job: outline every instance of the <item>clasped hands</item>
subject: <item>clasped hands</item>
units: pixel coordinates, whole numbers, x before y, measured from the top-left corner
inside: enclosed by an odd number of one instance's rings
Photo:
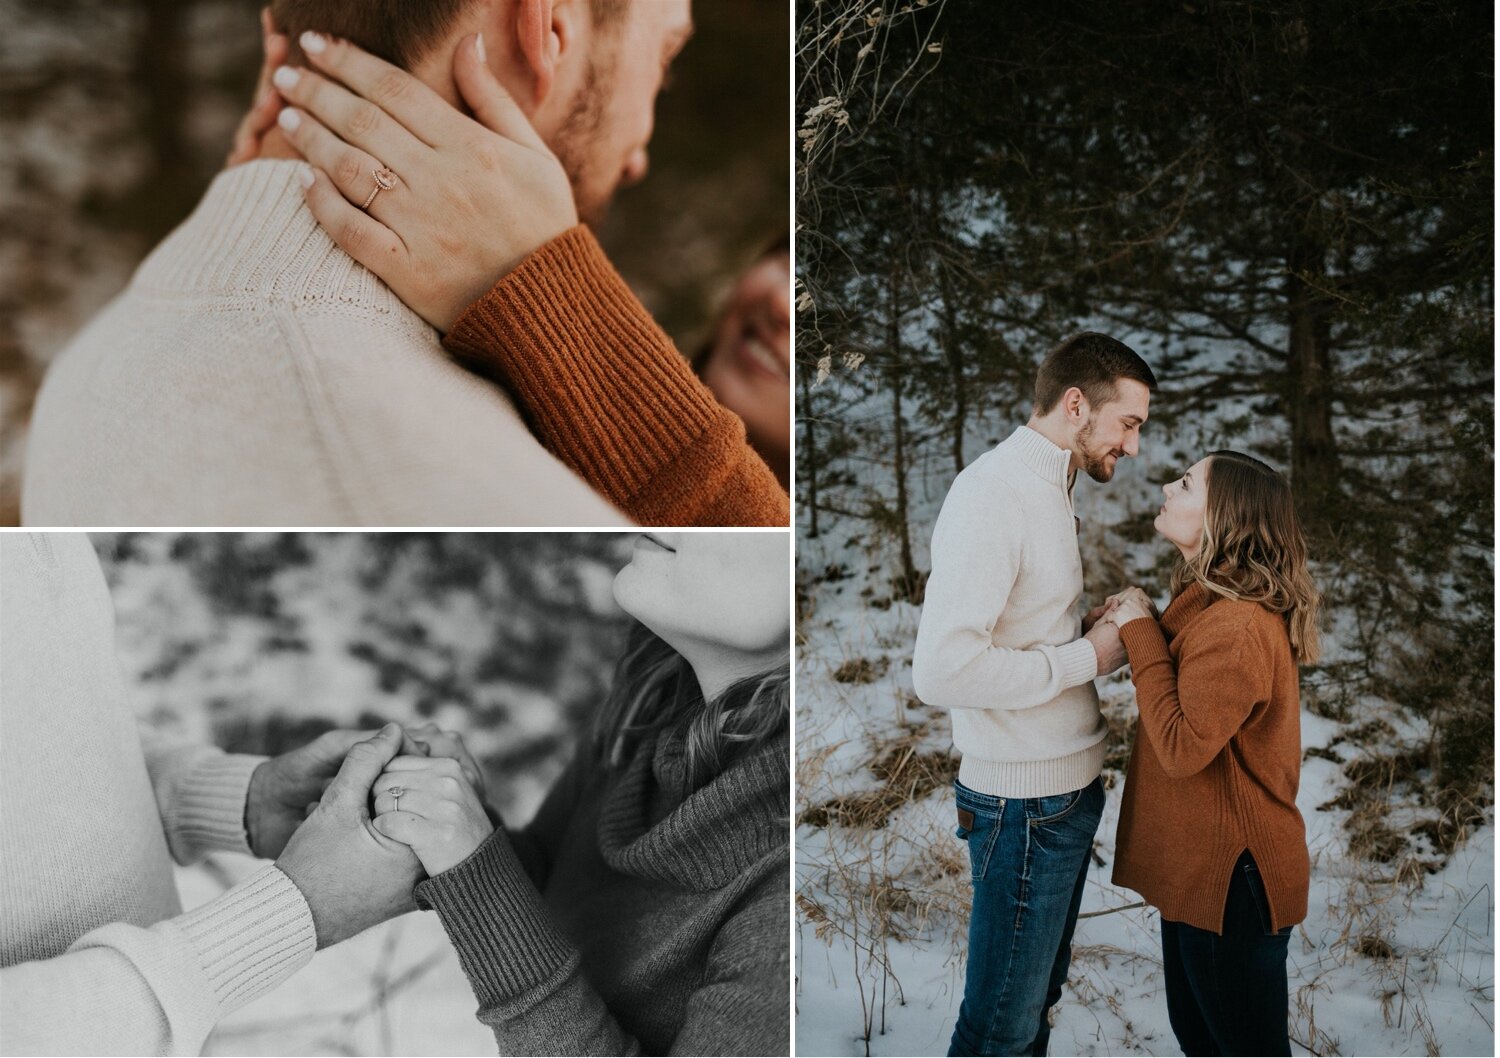
[[[308,745],[260,764],[252,778],[245,810],[251,850],[261,857],[276,857],[277,866],[296,884],[310,907],[320,949],[415,907],[413,889],[418,881],[451,868],[472,853],[495,829],[484,808],[482,774],[459,737],[430,724],[406,730],[390,723],[374,735],[355,731],[330,731]],[[401,787],[399,812],[391,789]]]
[[[1084,636],[1094,647],[1098,664],[1098,676],[1113,672],[1125,664],[1127,656],[1118,630],[1131,621],[1144,617],[1157,618],[1156,607],[1144,590],[1136,586],[1132,586],[1107,598],[1103,603],[1091,610],[1083,619]]]

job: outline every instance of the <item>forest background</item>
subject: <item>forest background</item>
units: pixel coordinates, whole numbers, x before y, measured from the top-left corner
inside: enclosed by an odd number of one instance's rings
[[[1113,484],[1078,486],[1088,598],[1139,582],[1163,602],[1173,554],[1151,531],[1162,484],[1213,448],[1240,448],[1289,473],[1325,600],[1326,657],[1303,671],[1304,809],[1326,902],[1300,935],[1316,958],[1299,980],[1299,1039],[1313,1053],[1382,1052],[1381,1023],[1437,1052],[1492,1035],[1492,970],[1455,970],[1457,1022],[1411,1012],[1421,988],[1409,970],[1440,936],[1398,937],[1395,923],[1424,891],[1446,924],[1489,931],[1493,784],[1493,9],[1454,1],[1218,0],[1173,4],[806,1],[797,10],[799,696],[799,871],[803,905],[803,1018],[813,1048],[876,1047],[887,1012],[911,999],[920,972],[954,989],[967,910],[966,865],[950,834],[952,755],[946,716],[911,695],[909,663],[933,520],[955,473],[1026,420],[1039,357],[1070,332],[1102,329],[1138,349],[1162,381],[1136,460],[1124,460]],[[1075,984],[1070,1001],[1098,1007],[1077,1046],[1151,1049],[1150,1032],[1110,986],[1089,997]],[[1111,727],[1111,814],[1135,722],[1127,682],[1102,685]],[[1132,912],[1141,929],[1098,941],[1139,972],[1132,986],[1150,995],[1153,925]],[[1341,989],[1345,971],[1378,1001],[1366,1008],[1317,1019],[1317,996]],[[1113,815],[1100,830],[1094,910],[1136,899],[1107,885]],[[1482,864],[1439,902],[1455,854]],[[829,992],[824,957],[846,969]]]

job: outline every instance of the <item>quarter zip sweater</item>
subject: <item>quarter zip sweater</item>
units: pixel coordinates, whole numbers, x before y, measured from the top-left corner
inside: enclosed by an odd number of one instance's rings
[[[310,910],[294,883],[271,865],[203,906],[183,913],[173,879],[172,862],[187,863],[214,849],[249,853],[243,821],[249,778],[263,757],[225,754],[210,747],[172,745],[139,732],[115,657],[113,606],[95,555],[85,534],[0,534],[0,942],[0,1044],[6,1054],[199,1054],[213,1026],[226,1014],[274,987],[312,959],[316,938]]]
[[[681,733],[645,739],[622,766],[609,769],[586,742],[531,824],[517,834],[498,830],[464,862],[417,885],[418,905],[436,909],[479,1001],[478,1018],[493,1029],[501,1053],[521,1055],[787,1055],[790,1051],[788,926],[789,918],[789,740],[786,733],[750,753],[695,790],[687,782]]]
[[[1137,693],[1139,722],[1127,772],[1117,835],[1113,882],[1138,892],[1167,919],[1220,934],[1232,867],[1243,850],[1251,851],[1263,879],[1275,929],[1299,923],[1307,913],[1309,861],[1303,820],[1296,805],[1301,763],[1299,679],[1284,618],[1257,603],[1223,598],[1194,583],[1173,600],[1159,621],[1139,617],[1121,628]]]
[[[1102,767],[1106,729],[1093,683],[1098,667],[1093,645],[1082,638],[1079,608],[1083,582],[1069,472],[1070,454],[1024,425],[1009,438],[961,471],[944,501],[931,538],[931,565],[912,663],[915,691],[924,702],[952,710],[953,742],[962,755],[958,780],[977,792],[1002,797],[1052,796],[1080,789],[1097,777]]]

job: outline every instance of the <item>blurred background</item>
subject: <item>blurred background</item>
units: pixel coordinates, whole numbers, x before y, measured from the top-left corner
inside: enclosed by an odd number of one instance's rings
[[[610,595],[613,576],[629,559],[630,534],[117,534],[92,535],[114,599],[120,660],[142,723],[187,739],[212,742],[231,752],[278,754],[331,728],[431,721],[460,732],[485,773],[490,799],[512,826],[531,817],[608,688],[627,622]],[[227,1018],[209,1039],[207,1054],[494,1054],[494,1036],[474,1019],[475,1000],[435,915],[415,912],[317,954],[293,985],[271,992]],[[177,875],[186,907],[203,903],[261,866],[250,857],[216,854]]]
[[[257,0],[0,0],[0,263],[0,524],[16,523],[25,434],[31,403],[49,359],[126,281],[145,252],[187,215],[223,162],[234,126],[247,108],[261,58]],[[612,259],[682,350],[691,351],[704,339],[716,305],[734,279],[771,240],[788,232],[789,66],[786,6],[778,0],[706,0],[695,5],[696,35],[673,66],[673,85],[659,97],[649,179],[621,193],[601,236]]]

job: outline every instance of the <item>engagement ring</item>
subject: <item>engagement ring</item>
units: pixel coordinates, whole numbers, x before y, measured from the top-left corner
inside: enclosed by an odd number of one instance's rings
[[[399,811],[399,799],[405,792],[404,787],[398,785],[389,788],[387,793],[393,797],[395,804],[394,811]]]
[[[385,166],[371,170],[371,174],[375,181],[376,186],[370,193],[361,208],[367,210],[382,190],[391,190],[395,188],[396,177],[393,171]]]

